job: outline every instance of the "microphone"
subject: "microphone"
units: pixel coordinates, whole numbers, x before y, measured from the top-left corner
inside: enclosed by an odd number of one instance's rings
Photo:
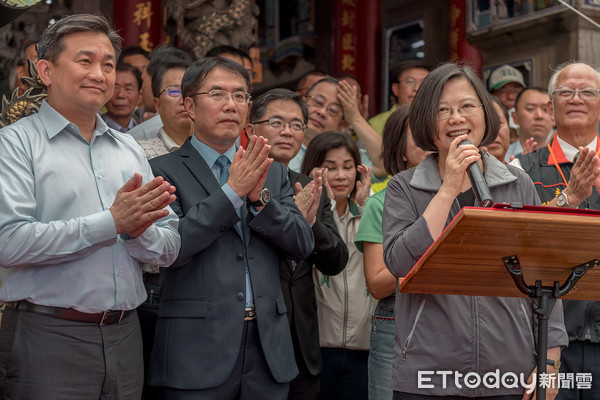
[[[472,187],[476,197],[481,207],[491,207],[494,203],[486,181],[485,180],[482,171],[477,162],[474,162],[467,167],[467,171],[469,178]],[[466,139],[459,143],[459,145],[473,144],[467,139]]]

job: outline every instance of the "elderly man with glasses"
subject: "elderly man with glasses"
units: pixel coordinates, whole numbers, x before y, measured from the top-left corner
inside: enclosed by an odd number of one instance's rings
[[[523,168],[530,176],[534,182],[540,198],[545,205],[575,208],[584,208],[600,210],[600,196],[598,192],[600,171],[600,160],[597,155],[600,150],[596,129],[600,116],[600,75],[597,70],[584,63],[567,63],[557,68],[550,79],[548,91],[550,98],[548,108],[552,114],[557,128],[557,133],[548,145],[528,154],[517,157]],[[600,399],[600,390],[594,388],[600,381],[600,363],[594,360],[600,359],[600,302],[564,300],[563,304],[564,308],[564,319],[570,342],[568,347],[562,351],[560,373],[592,373],[592,390],[561,388],[556,399]],[[585,231],[581,235],[585,239]],[[562,228],[558,224],[556,229]],[[553,360],[548,362],[554,364]]]
[[[305,99],[308,109],[307,129],[304,134],[303,142],[296,156],[289,161],[288,167],[292,170],[298,172],[300,171],[306,148],[312,139],[319,134],[331,131],[339,132],[341,121],[346,120],[361,141],[361,162],[373,168],[373,175],[378,176],[386,176],[381,154],[382,137],[372,128],[360,112],[357,99],[357,87],[351,86],[348,82],[331,77],[327,77],[318,81],[307,90]]]
[[[161,277],[160,309],[150,367],[150,384],[159,387],[160,399],[287,399],[290,381],[299,373],[295,361],[286,308],[279,280],[280,256],[300,261],[310,256],[314,246],[313,232],[294,202],[294,195],[285,166],[269,158],[270,146],[265,138],[252,136],[246,150],[235,144],[246,122],[251,85],[247,71],[237,63],[221,57],[208,57],[191,65],[184,75],[181,86],[185,107],[194,123],[194,133],[178,150],[150,161],[153,171],[179,187],[172,209],[180,217],[182,244],[180,255],[169,270],[165,269]]]
[[[313,266],[326,275],[337,275],[345,267],[348,257],[348,251],[337,230],[331,207],[331,203],[322,185],[322,170],[315,171],[314,179],[289,169],[289,178],[297,194],[295,198],[296,204],[311,226],[315,241],[315,249],[307,259],[297,261],[287,258],[281,258],[279,266],[281,285],[286,305],[293,340],[295,357],[300,373],[291,383],[288,399],[310,400],[318,398],[320,390],[319,376],[322,370],[321,352],[319,342],[317,311],[314,305],[316,301],[313,280]],[[250,115],[251,124],[246,126],[246,133],[266,138],[271,147],[269,156],[287,166],[289,162],[298,152],[302,143],[308,117],[308,109],[301,95],[285,89],[273,89],[255,99]]]

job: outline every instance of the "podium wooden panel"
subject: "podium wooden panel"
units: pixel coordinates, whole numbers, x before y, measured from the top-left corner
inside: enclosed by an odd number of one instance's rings
[[[400,292],[414,293],[514,297],[527,297],[516,286],[503,263],[503,257],[517,255],[522,268],[525,282],[529,285],[534,285],[536,280],[541,278],[543,286],[552,286],[554,281],[565,282],[574,267],[595,259],[600,259],[600,213],[579,214],[575,212],[566,213],[556,212],[563,209],[547,208],[544,212],[465,207],[461,211],[400,284]],[[581,300],[598,300],[600,296],[600,268],[591,268],[579,281],[573,289],[561,298]]]

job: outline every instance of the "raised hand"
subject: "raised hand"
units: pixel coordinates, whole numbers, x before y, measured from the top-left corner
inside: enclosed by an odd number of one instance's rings
[[[164,208],[173,202],[177,198],[173,194],[176,190],[174,186],[167,182],[160,176],[142,186],[142,175],[136,172],[133,177],[126,182],[118,191],[112,205],[109,209],[113,217],[118,234],[125,233],[134,238],[140,235],[157,220],[168,215],[169,211]]]
[[[269,167],[274,159],[268,157],[271,146],[267,144],[267,139],[259,136],[251,136],[246,151],[240,146],[234,157],[230,170],[229,178],[227,182],[237,195],[241,198],[247,195],[251,201],[257,200],[265,180]]]
[[[360,164],[357,168],[357,171],[362,175],[362,179],[361,179],[356,182],[356,186],[355,203],[361,206],[365,206],[366,200],[370,197],[371,183],[371,169],[364,164]]]
[[[593,186],[598,180],[600,176],[600,160],[594,151],[588,148],[579,147],[579,155],[571,171],[569,182],[565,191],[568,196],[570,207],[577,207],[586,199],[591,195]]]

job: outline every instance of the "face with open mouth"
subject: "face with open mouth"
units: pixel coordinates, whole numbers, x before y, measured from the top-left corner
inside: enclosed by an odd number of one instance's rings
[[[469,81],[464,78],[455,78],[448,81],[444,87],[439,100],[438,107],[437,136],[434,142],[441,156],[447,155],[451,142],[458,136],[468,134],[468,139],[477,147],[481,141],[485,132],[485,123],[484,112],[479,98],[475,90]]]

